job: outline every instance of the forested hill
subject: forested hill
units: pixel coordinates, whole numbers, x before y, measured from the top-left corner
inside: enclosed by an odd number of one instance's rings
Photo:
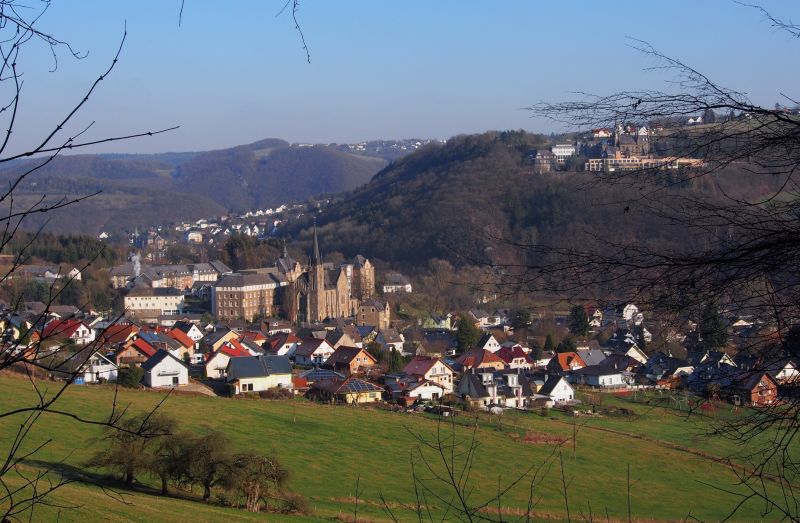
[[[25,178],[14,192],[15,205],[33,205],[45,193],[50,201],[96,193],[100,194],[80,203],[46,215],[36,215],[27,220],[25,226],[33,229],[49,218],[49,230],[53,232],[75,232],[95,234],[102,230],[113,231],[156,225],[167,222],[217,216],[226,213],[301,201],[316,195],[347,191],[365,183],[387,163],[384,159],[345,152],[326,146],[292,146],[283,140],[269,139],[251,144],[217,151],[144,155],[84,155],[60,156]],[[38,163],[30,160],[16,162],[0,171],[0,184],[7,186]]]
[[[684,240],[678,231],[668,229],[641,207],[628,201],[637,197],[629,185],[598,184],[593,174],[561,172],[534,175],[529,158],[530,149],[542,144],[543,137],[522,132],[492,132],[479,135],[458,136],[441,145],[431,145],[393,163],[376,175],[370,183],[351,192],[317,217],[321,246],[325,252],[339,251],[348,257],[358,253],[409,268],[419,267],[432,258],[444,258],[457,263],[478,260],[513,264],[516,253],[505,240],[524,242],[545,242],[550,245],[568,246],[589,235],[600,240],[607,238],[619,242],[631,240],[663,244]],[[769,190],[772,183],[758,185],[741,172],[731,172],[722,184],[743,194]],[[672,186],[669,191],[692,191],[702,197],[717,198],[716,181],[701,179]],[[308,242],[310,235],[310,220],[289,232],[297,239]]]

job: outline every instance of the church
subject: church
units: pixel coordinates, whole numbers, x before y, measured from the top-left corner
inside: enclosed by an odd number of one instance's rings
[[[337,267],[329,263],[323,263],[320,253],[316,224],[313,233],[313,242],[310,266],[306,268],[289,256],[285,249],[283,255],[276,263],[278,270],[285,275],[289,283],[283,306],[291,322],[303,322],[316,323],[331,318],[355,316],[361,301],[373,296],[375,287],[375,274],[373,265],[363,256],[359,255]]]

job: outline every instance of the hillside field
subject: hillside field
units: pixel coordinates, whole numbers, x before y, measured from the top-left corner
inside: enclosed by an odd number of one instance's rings
[[[603,402],[633,409],[637,416],[622,418],[579,419],[574,429],[573,419],[554,412],[545,417],[532,413],[508,412],[499,420],[481,414],[476,432],[478,444],[470,483],[474,488],[469,500],[479,503],[496,495],[499,480],[504,485],[533,465],[538,471],[534,486],[534,520],[567,520],[558,449],[561,453],[571,520],[595,518],[612,521],[627,521],[627,470],[630,465],[630,503],[634,521],[676,521],[691,517],[706,521],[721,520],[736,503],[738,498],[721,490],[740,491],[729,468],[707,457],[733,457],[739,449],[731,442],[707,436],[706,417],[686,416],[665,408],[652,408],[627,398],[606,397]],[[356,480],[360,486],[358,521],[392,521],[381,504],[381,492],[399,521],[415,520],[415,499],[410,460],[411,450],[418,445],[415,435],[430,438],[436,435],[437,421],[430,415],[396,413],[372,408],[319,405],[302,400],[291,402],[199,397],[174,393],[160,408],[180,421],[183,428],[198,432],[209,426],[227,433],[240,450],[275,454],[291,472],[290,489],[305,496],[313,512],[305,516],[268,514],[268,521],[353,521]],[[115,495],[93,484],[75,483],[65,486],[53,498],[72,509],[41,508],[33,520],[92,521],[161,521],[174,520],[213,521],[222,519],[265,520],[265,516],[184,499],[163,498],[148,491],[154,482],[129,493],[112,484]],[[26,449],[52,438],[52,442],[26,465],[31,468],[63,460],[66,469],[82,465],[98,447],[99,428],[49,413],[40,420]],[[96,418],[108,414],[114,397],[112,386],[73,386],[59,402],[61,410]],[[505,520],[516,520],[526,512],[532,477],[528,477],[486,510],[496,519],[499,511]],[[17,376],[1,375],[2,411],[29,403],[33,393],[30,384]],[[164,393],[121,390],[117,401],[137,412],[155,407]],[[762,521],[761,504],[754,502],[743,505],[733,521]],[[22,418],[0,420],[0,438],[4,452]],[[459,416],[456,428],[458,438],[468,440],[477,421],[472,413]],[[87,471],[92,481],[104,481],[93,471]],[[198,500],[198,492],[181,495]],[[448,435],[450,423],[441,428]],[[433,511],[442,516],[439,504]],[[773,513],[766,520],[778,519]]]

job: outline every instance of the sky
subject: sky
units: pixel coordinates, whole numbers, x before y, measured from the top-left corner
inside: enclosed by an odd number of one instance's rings
[[[360,1],[302,0],[297,15],[312,60],[309,65],[289,9],[276,17],[286,0],[185,1],[179,26],[180,0],[55,0],[38,22],[40,29],[66,42],[86,58],[75,59],[64,49],[57,50],[57,67],[47,46],[29,43],[17,61],[25,76],[11,148],[17,152],[37,142],[79,101],[96,77],[108,67],[127,28],[119,62],[73,119],[62,137],[92,125],[82,138],[89,140],[181,126],[169,133],[94,147],[83,152],[128,152],[139,153],[217,149],[279,137],[291,142],[348,143],[371,139],[446,138],[457,134],[509,129],[548,132],[565,130],[549,121],[532,119],[526,107],[538,102],[572,99],[577,91],[605,94],[625,89],[663,88],[670,78],[655,69],[653,60],[630,46],[643,39],[664,54],[681,59],[724,86],[744,92],[756,103],[769,106],[786,101],[780,93],[799,99],[800,71],[796,63],[799,41],[776,29],[757,10],[728,0],[650,2],[619,0],[612,2],[538,2],[523,0]],[[800,19],[800,1],[761,2],[776,18]],[[8,99],[10,82],[2,82],[2,95]],[[38,0],[25,0],[31,6],[38,9]]]

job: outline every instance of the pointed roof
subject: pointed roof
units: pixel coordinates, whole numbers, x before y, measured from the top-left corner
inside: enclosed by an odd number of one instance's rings
[[[316,219],[315,217],[313,228],[313,249],[312,266],[319,266],[322,264],[321,259],[319,248],[316,223]]]

